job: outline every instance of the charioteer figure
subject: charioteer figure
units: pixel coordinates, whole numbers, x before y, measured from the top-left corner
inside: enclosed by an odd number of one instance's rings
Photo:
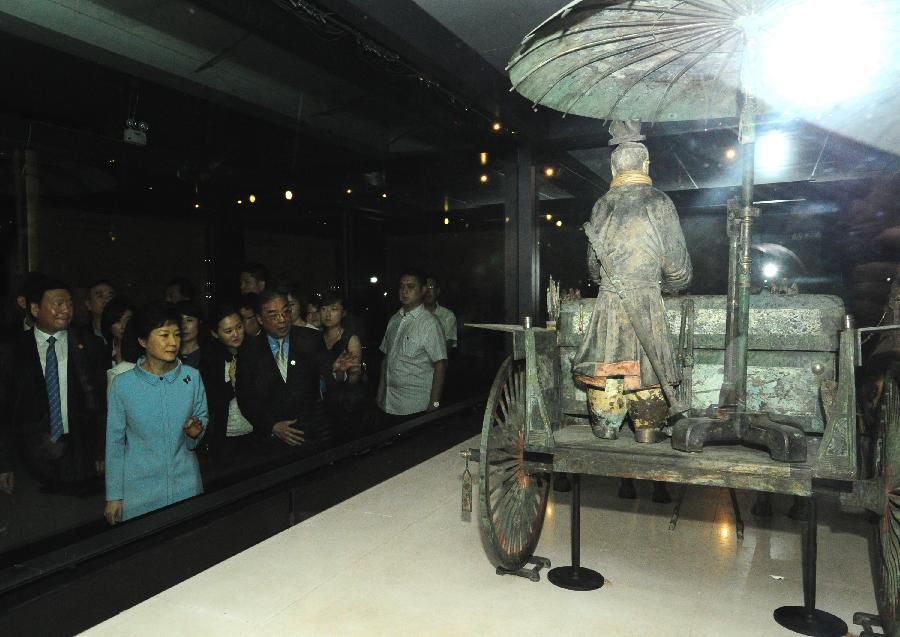
[[[680,381],[670,340],[662,294],[680,291],[690,284],[692,267],[675,207],[668,195],[653,187],[649,172],[649,153],[641,141],[639,119],[612,123],[610,145],[618,145],[611,156],[612,180],[609,191],[594,204],[590,221],[583,226],[590,243],[587,256],[589,272],[599,289],[589,328],[573,362],[574,380],[586,389],[592,431],[599,438],[616,439],[627,414],[631,416],[636,441],[649,443],[662,441],[667,416],[682,410],[675,397],[675,387]]]

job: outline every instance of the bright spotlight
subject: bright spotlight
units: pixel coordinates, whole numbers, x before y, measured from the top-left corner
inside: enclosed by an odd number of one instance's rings
[[[373,275],[374,276],[370,276],[369,281],[372,284],[377,284],[379,279],[378,278],[377,276]]]
[[[757,141],[756,148],[756,164],[759,170],[764,172],[777,170],[785,165],[788,152],[788,145],[784,134],[779,131],[771,131],[763,136]]]
[[[841,0],[797,0],[766,13],[758,35],[763,96],[769,101],[782,101],[802,108],[830,106],[862,94],[873,88],[873,81],[884,68],[888,57],[890,33],[898,24],[887,9],[888,4],[877,0],[857,0],[850,5]]]
[[[778,266],[774,263],[765,263],[762,270],[763,276],[767,279],[771,279],[777,276],[779,270]]]
[[[252,204],[256,202],[256,197],[254,194],[250,194],[248,198],[248,201]]]
[[[444,225],[449,225],[450,223],[450,221],[449,217],[444,217],[443,222]]]
[[[284,194],[284,198],[289,201],[293,199],[293,192],[290,190],[285,190]]]
[[[556,227],[562,227],[563,223],[562,220],[557,220],[555,223]]]

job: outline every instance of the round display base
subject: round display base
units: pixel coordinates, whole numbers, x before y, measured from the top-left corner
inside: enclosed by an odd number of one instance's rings
[[[775,621],[783,627],[799,634],[820,637],[844,637],[848,631],[848,625],[839,618],[829,613],[816,609],[810,613],[804,606],[784,606],[776,609],[773,614]]]
[[[605,582],[604,577],[599,573],[588,568],[571,566],[555,567],[546,573],[550,582],[556,586],[570,590],[583,591],[595,590],[601,588]]]

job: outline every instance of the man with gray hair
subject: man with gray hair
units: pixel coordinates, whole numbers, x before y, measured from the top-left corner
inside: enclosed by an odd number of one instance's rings
[[[611,155],[612,178],[609,191],[594,206],[590,221],[584,227],[589,240],[588,269],[600,288],[589,327],[573,362],[574,380],[586,391],[592,432],[599,438],[616,439],[626,416],[631,415],[635,440],[642,443],[660,442],[670,407],[674,407],[674,387],[679,381],[668,330],[662,292],[674,292],[686,288],[692,276],[691,264],[675,207],[667,195],[653,187],[649,172],[649,153],[641,141],[639,120],[613,123],[610,129],[618,146]]]

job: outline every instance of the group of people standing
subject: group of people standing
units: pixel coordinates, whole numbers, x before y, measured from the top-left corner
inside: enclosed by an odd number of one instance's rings
[[[17,299],[23,322],[2,366],[2,408],[7,417],[0,426],[0,490],[13,492],[16,468],[25,468],[45,493],[84,494],[103,476],[106,492],[106,518],[111,525],[201,493],[204,481],[237,475],[298,451],[313,452],[359,434],[373,396],[368,392],[362,340],[348,316],[345,300],[334,291],[315,301],[307,300],[297,287],[272,287],[265,267],[249,263],[240,274],[240,301],[201,311],[188,281],[174,278],[165,288],[165,299],[135,309],[106,281],[98,281],[88,289],[89,323],[75,328],[73,291],[63,282],[38,273],[28,274]],[[412,270],[402,275],[398,294],[402,307],[391,319],[380,348],[384,356],[375,400],[382,413],[382,421],[440,408],[449,349],[456,345],[455,316],[437,304],[438,282]]]

